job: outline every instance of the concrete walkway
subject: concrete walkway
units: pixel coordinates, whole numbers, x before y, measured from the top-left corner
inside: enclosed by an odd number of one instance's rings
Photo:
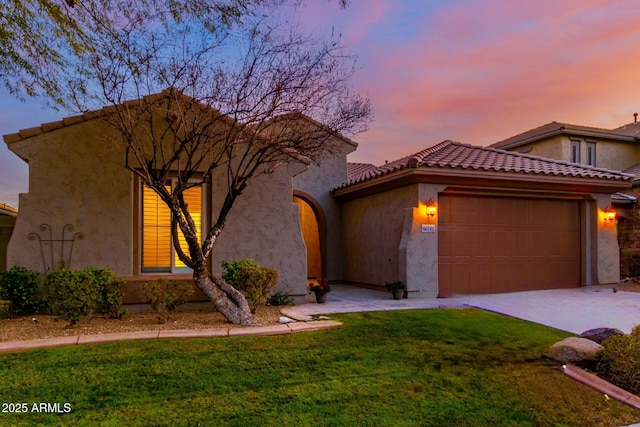
[[[308,304],[294,306],[283,311],[283,315],[300,320],[308,320],[315,315],[350,312],[449,307],[474,307],[549,326],[577,334],[596,327],[615,327],[628,334],[635,324],[640,324],[640,293],[626,292],[614,293],[611,287],[599,286],[571,289],[561,289],[500,294],[480,295],[466,295],[449,298],[433,299],[413,299],[393,300],[390,293],[365,289],[342,285],[334,285],[326,304],[315,304],[312,295],[307,298]]]

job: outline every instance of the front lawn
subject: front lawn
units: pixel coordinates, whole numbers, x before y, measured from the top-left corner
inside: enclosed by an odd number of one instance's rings
[[[0,413],[0,425],[111,425],[116,426],[271,425],[276,426],[353,425],[488,426],[515,425],[618,426],[640,421],[640,412],[610,399],[564,376],[557,366],[542,359],[542,353],[553,343],[569,335],[556,330],[478,310],[438,309],[360,313],[339,316],[346,326],[335,330],[282,336],[140,341],[33,351],[0,355],[0,401],[5,409],[12,409],[8,403],[26,403],[31,412],[34,403],[58,403],[61,412],[69,402],[72,413],[53,414],[37,413]]]

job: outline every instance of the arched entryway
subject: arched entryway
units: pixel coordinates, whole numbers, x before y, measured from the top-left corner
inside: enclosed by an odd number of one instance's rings
[[[326,278],[325,254],[326,242],[326,225],[323,212],[318,203],[309,195],[303,192],[298,191],[294,191],[293,202],[297,203],[299,207],[301,228],[303,238],[307,251],[307,275],[309,279],[315,279]]]

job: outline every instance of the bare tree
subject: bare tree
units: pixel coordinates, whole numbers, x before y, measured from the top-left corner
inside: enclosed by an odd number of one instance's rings
[[[220,31],[196,13],[182,12],[180,20],[151,22],[116,13],[108,16],[87,11],[77,17],[91,31],[92,49],[77,56],[74,73],[69,73],[66,102],[75,104],[78,109],[95,111],[118,131],[126,157],[125,166],[156,192],[172,213],[172,238],[179,260],[192,269],[195,283],[213,302],[221,313],[233,323],[247,325],[253,324],[253,316],[243,295],[209,271],[210,254],[236,201],[253,178],[291,162],[319,162],[322,156],[331,151],[340,135],[350,136],[365,129],[371,115],[370,102],[349,90],[349,81],[356,70],[354,57],[344,54],[339,38],[320,40],[303,36],[291,25],[280,25],[268,18],[256,15],[231,31]],[[214,183],[225,194],[206,234],[200,241],[196,224],[184,196],[185,190],[203,184],[220,176],[226,177]],[[173,189],[165,186],[170,177],[177,181]],[[180,246],[180,232],[184,237],[187,247]],[[108,109],[97,109],[107,103]]]
[[[21,98],[25,95],[34,97],[42,96],[54,107],[67,106],[60,70],[68,67],[78,54],[83,54],[93,49],[93,28],[85,24],[107,26],[111,24],[112,11],[117,11],[122,22],[136,20],[157,24],[170,24],[195,15],[206,25],[219,31],[228,28],[254,13],[258,6],[275,6],[291,3],[301,3],[299,0],[89,0],[0,0],[0,82],[13,94]],[[338,0],[339,6],[347,8],[348,0]],[[93,18],[88,22],[85,15],[89,15]]]

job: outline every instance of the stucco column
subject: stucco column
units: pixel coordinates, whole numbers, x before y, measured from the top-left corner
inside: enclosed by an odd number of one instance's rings
[[[406,209],[403,226],[403,230],[399,248],[399,278],[407,284],[410,298],[436,298],[438,293],[438,213],[433,217],[426,216],[426,207],[430,200],[437,208],[438,204],[438,193],[443,190],[446,186],[427,184],[419,184],[418,199],[415,207]]]
[[[597,206],[596,215],[597,226],[595,240],[597,247],[595,251],[596,257],[594,261],[596,265],[597,275],[597,282],[594,284],[605,284],[618,283],[620,279],[620,264],[619,247],[617,237],[617,220],[609,221],[605,219],[604,213],[611,202],[609,194],[595,194],[594,198]]]

